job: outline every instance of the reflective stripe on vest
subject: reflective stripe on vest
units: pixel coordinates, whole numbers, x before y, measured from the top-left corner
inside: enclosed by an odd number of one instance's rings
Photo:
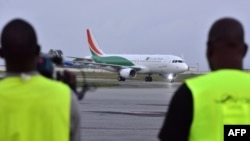
[[[246,72],[235,70],[226,69],[222,70],[215,71],[205,75],[186,80],[187,85],[192,92],[194,109],[193,118],[189,139],[191,141],[223,141],[224,136],[223,129],[224,124],[250,124],[250,74]]]
[[[9,77],[4,79],[0,81],[0,141],[69,141],[70,125],[70,89],[65,85],[59,82],[54,81],[43,77],[44,76],[36,75],[31,77],[29,81],[24,81],[19,77]]]

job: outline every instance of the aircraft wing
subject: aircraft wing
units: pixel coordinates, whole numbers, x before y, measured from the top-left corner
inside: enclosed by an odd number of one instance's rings
[[[90,57],[86,57],[84,58],[78,57],[66,56],[68,58],[72,58],[76,60],[74,61],[92,61],[94,60]]]
[[[111,64],[100,63],[88,62],[83,62],[86,64],[90,64],[98,66],[105,67],[109,66],[114,68],[118,70],[125,68],[131,68],[136,70],[137,71],[141,70],[143,68],[132,66],[126,66]]]

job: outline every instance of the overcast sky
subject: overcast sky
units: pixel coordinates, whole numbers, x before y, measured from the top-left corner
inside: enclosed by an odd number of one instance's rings
[[[239,19],[244,25],[246,36],[246,42],[250,45],[250,26],[250,12],[249,8],[250,4],[250,0],[230,0],[211,0],[207,1],[193,0],[182,1],[178,0],[86,0],[0,0],[0,26],[1,32],[4,25],[10,20],[17,17],[25,19],[32,23],[37,32],[39,43],[42,47],[42,51],[46,52],[50,49],[60,49],[67,55],[79,57],[83,57],[89,55],[89,51],[86,36],[86,29],[91,28],[100,46],[105,53],[113,53],[148,54],[172,54],[180,56],[183,54],[186,61],[190,66],[196,66],[198,62],[200,70],[208,70],[208,67],[205,55],[205,45],[207,37],[207,33],[212,23],[219,18],[227,16]],[[250,51],[244,61],[245,68],[250,68]],[[0,60],[2,65],[4,60]]]

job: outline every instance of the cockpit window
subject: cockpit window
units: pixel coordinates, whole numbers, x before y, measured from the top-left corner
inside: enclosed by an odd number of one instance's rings
[[[172,60],[172,63],[183,63],[185,61],[181,60]]]

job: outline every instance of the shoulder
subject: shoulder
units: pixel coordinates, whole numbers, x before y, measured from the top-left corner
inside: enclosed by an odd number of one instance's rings
[[[187,84],[185,83],[183,83],[176,91],[173,97],[178,100],[179,98],[182,102],[182,100],[186,100],[186,99],[182,97],[189,97],[191,94],[191,92]]]
[[[37,78],[42,82],[38,83],[46,87],[47,88],[45,89],[56,90],[66,91],[70,93],[71,90],[69,86],[64,83],[60,81],[55,80],[47,78],[41,75],[38,75]]]
[[[60,81],[52,79],[50,79],[41,75],[36,76],[41,79],[39,80],[41,80],[47,83],[48,84],[56,85],[61,86],[66,86],[66,84],[65,84]]]
[[[190,87],[195,85],[196,87],[196,85],[199,86],[199,85],[204,86],[205,84],[203,83],[206,83],[210,81],[211,78],[211,80],[215,78],[216,78],[217,73],[215,72],[207,72],[209,73],[201,74],[196,74],[198,75],[191,78],[186,79],[184,82],[186,85],[186,86],[190,88]]]
[[[178,107],[183,106],[183,104],[186,105],[184,104],[192,102],[192,92],[189,87],[188,87],[186,83],[184,83],[180,85],[178,89],[177,89],[173,95],[173,96],[171,100],[171,104],[169,105],[174,105]]]

